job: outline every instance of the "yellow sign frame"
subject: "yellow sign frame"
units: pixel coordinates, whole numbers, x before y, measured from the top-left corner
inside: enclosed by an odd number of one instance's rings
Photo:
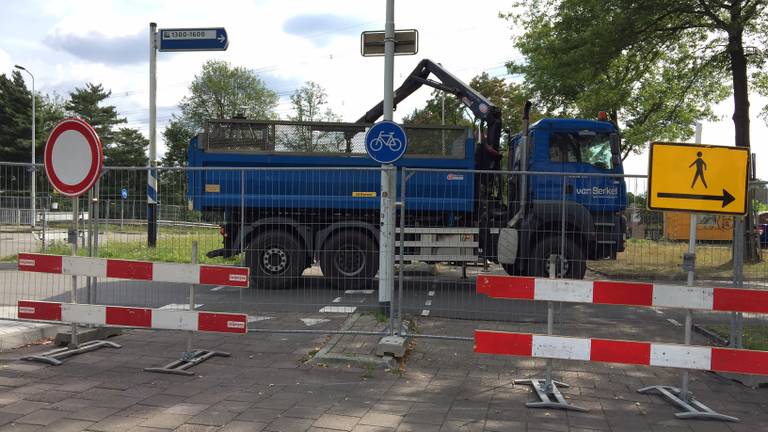
[[[747,214],[750,149],[745,147],[722,146],[667,142],[655,142],[650,145],[648,180],[648,191],[647,206],[649,210],[680,211],[713,214],[742,215]],[[693,181],[689,189],[686,178],[684,186],[680,186],[682,175],[689,176],[689,171],[695,166],[696,171]],[[713,152],[717,162],[715,173],[711,175],[714,164],[712,157]],[[703,183],[705,189],[692,190],[698,183]],[[709,165],[705,163],[703,153],[710,154]],[[708,186],[704,177],[708,169],[711,174],[707,177],[711,184]],[[684,161],[683,166],[677,167],[680,160]],[[669,165],[674,160],[675,170]],[[696,158],[689,164],[690,158]]]

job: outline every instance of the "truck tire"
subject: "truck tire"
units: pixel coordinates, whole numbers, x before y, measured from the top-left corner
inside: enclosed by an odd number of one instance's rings
[[[278,289],[289,288],[301,275],[304,269],[304,264],[300,245],[296,238],[291,233],[279,231],[267,231],[258,235],[251,243],[246,252],[246,262],[251,270],[252,286],[257,288]]]
[[[534,246],[533,260],[530,264],[530,276],[549,277],[549,256],[553,254],[561,255],[561,238],[554,236],[550,236],[544,238]],[[565,274],[561,277],[572,279],[583,279],[586,271],[586,255],[580,246],[572,240],[566,238],[564,246],[565,268],[566,266]]]
[[[323,275],[338,289],[361,289],[370,287],[374,277],[378,271],[379,262],[377,245],[370,236],[360,232],[346,230],[335,233],[324,243],[320,258],[320,264]]]

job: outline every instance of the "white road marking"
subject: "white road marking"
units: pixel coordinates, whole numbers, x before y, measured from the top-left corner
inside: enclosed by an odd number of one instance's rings
[[[371,294],[375,291],[373,290],[347,290],[346,289],[345,294],[364,294],[366,295]]]
[[[158,309],[165,310],[189,310],[189,304],[179,304],[171,303],[173,304],[168,304],[161,307]],[[201,308],[204,304],[195,304],[195,309],[197,309]]]
[[[351,313],[355,312],[357,308],[356,307],[348,306],[325,306],[318,311],[321,313]]]
[[[312,326],[313,326],[327,322],[331,321],[327,319],[311,318],[301,318],[300,320],[307,326],[311,327]]]
[[[432,300],[428,300],[425,302],[425,306],[431,306],[432,304]]]
[[[225,288],[224,286],[217,286],[213,288],[212,287],[210,291],[214,291],[213,292],[219,291]]]
[[[430,310],[424,309],[423,311],[422,309],[421,316],[429,316],[430,312]]]
[[[332,302],[335,303],[339,303],[341,301],[341,297],[336,297],[338,298],[333,299]]]
[[[654,309],[654,313],[655,312],[658,314],[662,315],[665,313],[662,310],[658,309]]]
[[[682,326],[682,324],[674,319],[670,318],[668,318],[667,321],[668,321],[674,325],[680,327]]]
[[[273,319],[275,317],[264,316],[260,316],[248,315],[248,322],[256,322]]]
[[[428,293],[428,297],[429,296],[431,297],[435,295],[435,291],[433,290],[434,291],[429,291]]]

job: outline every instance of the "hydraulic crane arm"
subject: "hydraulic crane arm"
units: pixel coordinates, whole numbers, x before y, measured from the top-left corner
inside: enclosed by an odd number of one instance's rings
[[[428,59],[423,59],[410,74],[399,88],[394,93],[393,104],[396,108],[398,103],[405,99],[423,85],[427,85],[437,89],[445,91],[454,95],[468,107],[476,117],[486,122],[488,135],[487,142],[493,149],[498,150],[502,127],[501,122],[501,110],[490,102],[489,100],[446,70],[440,65]],[[383,101],[375,106],[356,122],[361,123],[373,123],[383,115]],[[439,82],[429,79],[431,73],[441,81]]]

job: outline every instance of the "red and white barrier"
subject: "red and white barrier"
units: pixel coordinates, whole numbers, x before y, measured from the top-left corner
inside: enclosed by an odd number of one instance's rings
[[[249,286],[249,268],[245,267],[188,264],[168,263],[161,263],[141,261],[41,254],[29,253],[20,253],[18,257],[18,270],[69,275],[118,278],[162,282],[172,282],[211,285],[219,285],[245,288]]]
[[[607,281],[593,281],[488,275],[480,275],[476,282],[477,294],[485,294],[492,298],[509,299],[622,305],[629,306],[682,308],[729,312],[768,313],[768,291],[746,289],[693,287],[662,284]]]
[[[247,330],[247,314],[241,314],[178,310],[168,310],[134,307],[126,307],[22,300],[18,302],[18,318],[27,319],[108,326],[129,327],[172,330],[187,330],[203,332],[216,332],[245,334]]]
[[[521,356],[540,358],[589,361],[703,370],[735,373],[768,375],[768,352],[747,350],[672,344],[599,339],[593,339],[481,330],[475,330],[475,353]]]

